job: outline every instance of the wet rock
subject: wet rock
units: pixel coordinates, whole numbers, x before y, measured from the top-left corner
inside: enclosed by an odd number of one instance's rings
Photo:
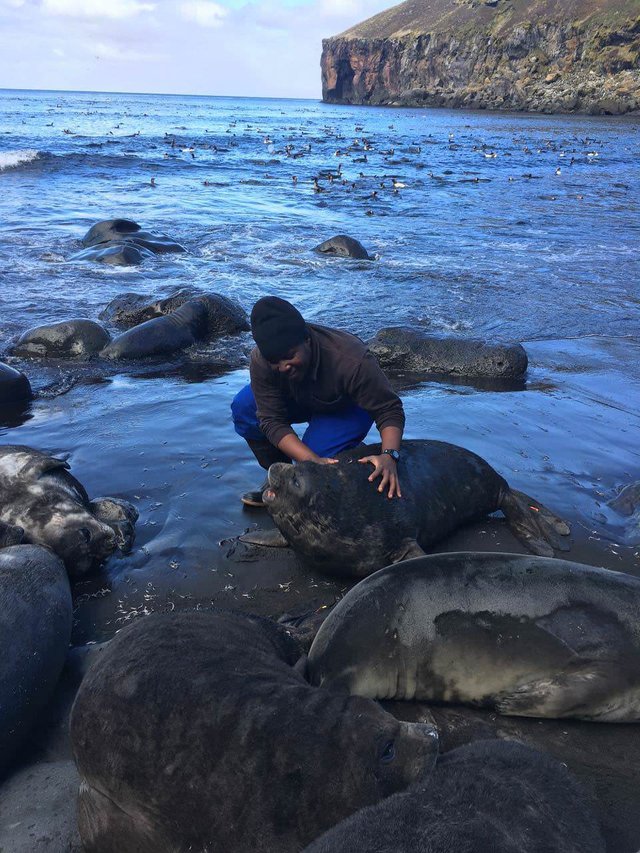
[[[31,400],[33,395],[29,381],[25,374],[0,361],[0,404],[9,404]]]
[[[314,251],[324,254],[339,257],[346,257],[355,259],[370,260],[374,260],[359,241],[346,235],[337,235],[315,247]]]
[[[13,348],[13,354],[26,357],[39,358],[81,359],[90,357],[104,348],[111,339],[109,334],[98,322],[82,319],[78,319],[34,328],[23,333]]]
[[[81,242],[84,247],[92,247],[101,244],[127,243],[150,251],[157,254],[176,252],[186,252],[185,248],[166,235],[142,230],[141,226],[136,222],[125,219],[113,219],[100,222],[91,227]]]
[[[522,376],[527,370],[528,360],[524,348],[519,344],[490,343],[473,339],[427,335],[419,331],[404,327],[390,327],[379,331],[368,344],[370,350],[375,354],[383,368],[429,374],[498,379],[511,379]]]

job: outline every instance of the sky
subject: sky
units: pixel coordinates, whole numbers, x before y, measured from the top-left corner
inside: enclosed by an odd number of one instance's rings
[[[322,39],[332,36],[396,3],[392,0],[207,0],[0,0],[0,88],[54,89],[216,95],[319,98],[321,94],[320,58]]]

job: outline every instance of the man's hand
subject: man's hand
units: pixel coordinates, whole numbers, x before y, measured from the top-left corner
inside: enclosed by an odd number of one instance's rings
[[[339,462],[338,458],[319,457],[313,461],[319,464],[335,464]]]
[[[364,457],[357,461],[361,463],[370,463],[374,465],[374,470],[368,479],[371,483],[378,477],[382,475],[382,479],[378,487],[378,492],[382,492],[389,486],[388,498],[402,497],[397,472],[397,465],[394,459],[388,454]]]

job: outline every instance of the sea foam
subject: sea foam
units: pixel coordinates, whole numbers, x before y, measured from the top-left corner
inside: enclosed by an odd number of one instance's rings
[[[40,152],[34,149],[24,149],[20,150],[13,150],[0,152],[0,172],[7,170],[12,169],[34,160],[39,156]]]

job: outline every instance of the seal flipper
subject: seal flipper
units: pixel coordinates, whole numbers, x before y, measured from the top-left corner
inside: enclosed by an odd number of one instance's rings
[[[510,693],[499,694],[495,701],[495,708],[501,714],[515,716],[554,718],[572,717],[585,720],[596,719],[616,721],[615,713],[617,705],[614,698],[621,685],[615,675],[616,661],[590,660],[581,659],[554,677],[544,678],[522,684]],[[632,721],[627,717],[626,722]]]
[[[566,523],[538,501],[519,491],[508,488],[502,496],[499,507],[505,515],[510,528],[516,537],[531,551],[537,555],[550,557],[554,556],[554,550],[568,551],[571,545],[562,538],[569,535],[570,529]]]
[[[421,547],[415,539],[404,539],[401,543],[398,549],[391,555],[393,564],[417,557],[421,557],[426,556],[426,552]]]
[[[238,541],[248,544],[274,548],[288,548],[289,544],[281,532],[276,528],[272,529],[257,529],[244,534],[238,537]]]

